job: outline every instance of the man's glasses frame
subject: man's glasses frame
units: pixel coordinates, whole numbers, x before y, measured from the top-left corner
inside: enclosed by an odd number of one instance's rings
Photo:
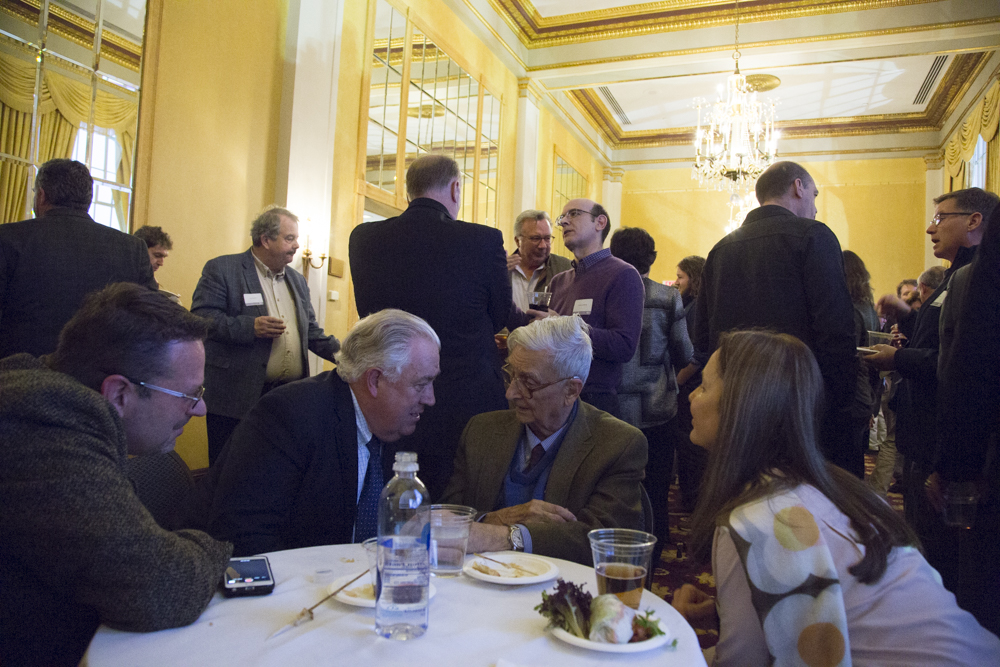
[[[575,218],[582,214],[586,214],[596,218],[598,216],[591,211],[579,209],[570,209],[557,217],[556,222],[558,225],[562,225],[567,221]]]
[[[138,385],[153,390],[177,397],[187,399],[193,401],[192,410],[202,400],[206,389],[203,384],[194,396],[177,391],[153,385],[148,383],[127,378],[133,384]]]
[[[539,235],[529,236],[523,236],[522,234],[521,238],[528,240],[534,244],[544,243],[551,243],[555,236],[550,235],[544,236]]]
[[[582,379],[575,375],[558,379],[551,382],[533,387],[526,385],[520,374],[516,373],[509,363],[503,366],[502,370],[505,377],[505,383],[508,388],[512,384],[516,383],[520,391],[525,399],[531,399],[535,393],[549,387],[564,381],[576,379]]]
[[[944,212],[935,214],[930,220],[930,224],[935,226],[939,226],[943,219],[950,216],[963,215],[971,215],[975,213],[970,211],[956,211],[954,212]]]

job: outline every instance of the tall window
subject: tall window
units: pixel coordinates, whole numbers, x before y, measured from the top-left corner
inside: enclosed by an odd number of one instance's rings
[[[446,155],[458,162],[462,183],[461,219],[496,226],[501,100],[490,93],[478,78],[466,70],[435,43],[412,19],[408,21],[404,13],[386,0],[375,0],[373,38],[365,162],[363,168],[367,198],[398,208],[405,208],[405,189],[402,185],[406,169],[419,155],[432,154]]]
[[[90,212],[98,221],[123,230],[128,230],[140,79],[140,69],[146,0],[50,0],[41,2],[0,2],[0,100],[0,223],[31,217],[33,183],[39,165],[53,158],[73,158],[87,165],[95,180],[94,205]]]
[[[587,179],[556,153],[555,160],[552,213],[553,222],[560,215],[567,202],[574,199],[587,197]],[[572,254],[567,250],[563,242],[561,232],[556,232],[552,245],[552,251],[569,258]]]
[[[973,187],[986,188],[987,156],[987,144],[980,135],[977,139],[977,143],[972,156],[967,165],[968,171],[968,182],[966,187]]]

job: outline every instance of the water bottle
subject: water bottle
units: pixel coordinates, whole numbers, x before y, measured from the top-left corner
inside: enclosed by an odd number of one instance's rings
[[[381,492],[378,508],[378,554],[375,632],[388,639],[405,640],[421,636],[427,630],[430,574],[429,560],[430,526],[430,505],[426,488],[416,476],[418,466],[414,452],[397,452],[393,468],[395,475]]]

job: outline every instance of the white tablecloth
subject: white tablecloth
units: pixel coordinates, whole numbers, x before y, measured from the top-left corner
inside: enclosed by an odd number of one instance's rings
[[[349,606],[332,599],[316,609],[314,620],[265,642],[274,631],[294,619],[301,610],[318,602],[326,593],[325,588],[312,582],[316,569],[331,569],[337,577],[367,570],[367,560],[361,545],[337,545],[268,553],[276,581],[275,591],[268,596],[227,599],[217,594],[201,617],[191,626],[147,634],[121,632],[101,626],[90,646],[87,657],[90,667],[154,665],[275,665],[280,667],[331,664],[423,666],[493,666],[501,660],[510,667],[624,664],[686,667],[705,664],[694,631],[668,603],[645,590],[640,610],[650,608],[679,643],[637,654],[598,653],[565,644],[545,631],[546,620],[533,609],[541,600],[541,591],[551,589],[555,581],[525,586],[498,586],[463,576],[452,579],[432,578],[438,595],[431,601],[429,627],[424,637],[405,642],[390,641],[374,634],[374,609]],[[596,578],[592,568],[553,558],[563,578],[586,586],[596,596]]]

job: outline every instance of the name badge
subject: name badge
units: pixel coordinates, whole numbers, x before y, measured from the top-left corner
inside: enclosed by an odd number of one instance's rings
[[[947,291],[940,293],[939,295],[930,305],[934,307],[942,307],[946,298]]]
[[[265,304],[261,293],[251,293],[243,295],[245,304],[247,306],[261,306]]]
[[[580,299],[575,301],[572,311],[574,315],[587,315],[591,314],[593,303],[593,299]]]

